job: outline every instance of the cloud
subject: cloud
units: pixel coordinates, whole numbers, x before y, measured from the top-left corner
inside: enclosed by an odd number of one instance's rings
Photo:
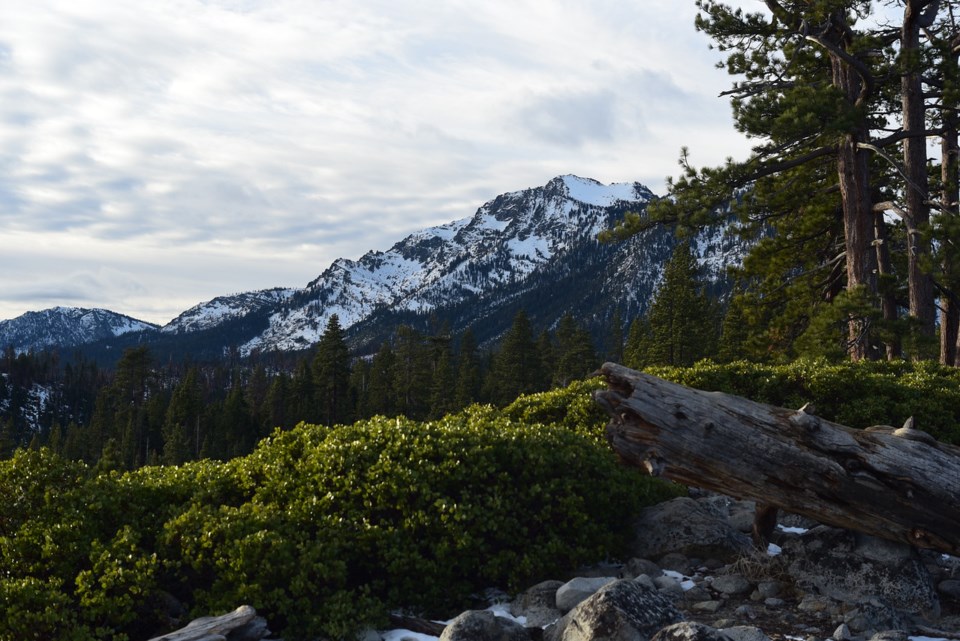
[[[368,249],[384,249],[414,230],[466,216],[498,193],[543,184],[557,174],[576,173],[606,182],[640,180],[658,191],[685,143],[706,165],[737,150],[726,104],[715,96],[726,85],[702,36],[691,28],[695,8],[602,0],[451,0],[441,3],[376,0],[174,0],[154,3],[131,0],[40,0],[0,5],[0,269],[17,275],[17,290],[0,289],[0,319],[52,301],[45,293],[74,291],[126,312],[151,310],[147,321],[227,292],[309,282],[337,257],[356,258]],[[84,280],[71,274],[96,274],[97,286],[81,287]],[[137,288],[116,275],[130,274]]]

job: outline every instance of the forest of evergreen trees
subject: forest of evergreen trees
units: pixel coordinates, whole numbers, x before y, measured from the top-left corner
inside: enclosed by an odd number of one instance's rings
[[[846,0],[765,4],[771,15],[747,12],[710,0],[698,0],[697,25],[726,56],[725,67],[734,78],[730,91],[736,127],[757,142],[749,159],[712,168],[694,168],[685,149],[681,156],[682,175],[670,182],[670,196],[652,203],[645,215],[631,214],[601,239],[618,240],[660,224],[680,232],[733,221],[753,249],[732,276],[734,291],[718,301],[699,282],[694,251],[682,241],[667,266],[659,290],[639,318],[624,319],[614,312],[606,338],[595,341],[569,314],[553,327],[535,327],[522,310],[496,346],[479,345],[472,329],[455,336],[442,328],[426,333],[402,325],[369,359],[352,356],[335,316],[317,346],[295,362],[269,355],[217,365],[155,362],[147,348],[129,349],[110,373],[78,357],[63,363],[56,353],[16,354],[8,348],[0,361],[0,454],[8,455],[15,447],[44,444],[69,457],[128,469],[153,462],[175,463],[203,457],[228,458],[247,452],[262,436],[302,421],[331,425],[376,415],[434,419],[475,402],[506,404],[519,394],[547,389],[587,375],[608,358],[633,367],[692,364],[700,358],[784,362],[807,354],[836,359],[937,359],[944,365],[960,365],[960,69],[960,25],[952,3],[911,0],[899,3],[903,14],[880,19],[872,14],[876,3]]]
[[[156,463],[176,464],[202,458],[227,459],[248,453],[256,443],[277,428],[288,429],[302,421],[332,426],[377,415],[402,416],[417,420],[436,419],[476,402],[507,403],[523,393],[546,390],[589,375],[603,359],[586,332],[568,315],[552,330],[536,334],[525,313],[519,312],[498,349],[479,349],[470,330],[457,337],[443,331],[427,336],[404,325],[370,358],[352,357],[337,317],[332,316],[319,343],[289,367],[277,361],[206,365],[156,362],[147,347],[127,349],[113,371],[103,370],[79,357],[63,365],[56,352],[20,353],[7,349],[0,360],[0,453],[5,458],[18,447],[48,446],[60,455],[123,470]]]
[[[438,419],[476,402],[505,406],[520,395],[552,389],[589,376],[606,359],[637,367],[653,365],[690,365],[702,358],[737,353],[721,340],[721,303],[707,294],[687,244],[680,243],[646,314],[627,325],[615,312],[608,335],[599,343],[568,313],[552,329],[535,328],[523,310],[516,313],[511,327],[494,348],[480,348],[471,329],[455,337],[442,328],[428,335],[401,325],[371,358],[352,355],[338,317],[332,315],[318,344],[295,361],[264,356],[204,365],[177,362],[157,363],[147,347],[128,348],[113,371],[105,371],[78,355],[64,364],[56,352],[16,353],[8,347],[0,361],[0,456],[9,457],[17,447],[47,446],[60,455],[109,468],[130,469],[155,463],[174,464],[205,458],[225,460],[249,453],[257,442],[278,428],[289,429],[302,421],[323,425],[346,424],[374,416],[403,416],[415,420]]]

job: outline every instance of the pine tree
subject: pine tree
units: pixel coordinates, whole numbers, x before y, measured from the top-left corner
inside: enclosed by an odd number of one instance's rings
[[[455,403],[456,407],[462,408],[480,400],[482,380],[480,361],[475,338],[472,330],[468,328],[461,334],[456,382]]]
[[[638,366],[655,365],[689,366],[698,360],[710,356],[716,348],[716,308],[698,278],[698,266],[688,243],[684,241],[678,244],[665,268],[663,278],[650,307],[647,319],[649,330],[639,349],[641,353],[632,355]]]
[[[555,333],[556,351],[556,361],[554,366],[553,385],[564,387],[573,381],[581,379],[593,372],[597,366],[596,357],[589,332],[584,328],[578,325],[571,314],[567,313],[560,320]]]
[[[697,28],[706,33],[726,56],[726,70],[737,78],[730,90],[736,128],[756,141],[750,158],[716,168],[694,169],[685,150],[681,154],[682,176],[670,184],[671,197],[650,206],[648,220],[633,214],[610,236],[625,236],[656,222],[673,222],[696,227],[726,218],[732,190],[742,190],[732,207],[753,237],[779,236],[777,243],[764,243],[761,252],[776,248],[788,253],[795,264],[789,270],[783,261],[755,261],[745,288],[756,291],[758,280],[764,291],[753,299],[761,307],[757,327],[768,327],[773,349],[789,353],[791,340],[804,333],[810,307],[842,300],[866,302],[879,309],[878,275],[884,270],[875,241],[880,241],[877,211],[897,212],[908,228],[905,271],[911,316],[924,334],[932,334],[934,301],[926,266],[929,195],[925,138],[934,130],[923,116],[947,95],[944,82],[925,82],[921,71],[937,67],[936,40],[941,39],[937,16],[949,16],[948,4],[923,0],[903,0],[904,16],[900,30],[866,19],[875,3],[866,0],[764,1],[768,13],[747,12],[713,0],[698,0]],[[854,360],[879,356],[881,347],[872,335],[875,311],[849,307],[845,341]],[[903,144],[903,163],[894,160],[892,150]],[[901,119],[899,130],[890,130],[896,111]],[[887,310],[884,319],[891,322],[896,311]]]
[[[395,378],[396,355],[390,343],[384,342],[371,361],[368,389],[368,399],[367,404],[370,415],[395,416],[397,412]]]
[[[348,422],[351,415],[352,404],[349,394],[350,362],[349,350],[337,314],[332,314],[329,319],[325,330],[317,346],[317,350],[313,362],[314,383],[320,422],[325,425],[331,425]]]
[[[606,336],[604,344],[604,352],[603,357],[605,361],[620,363],[624,363],[624,350],[625,346],[624,323],[620,309],[618,306],[614,310]]]
[[[512,402],[518,395],[542,391],[547,388],[548,377],[544,371],[538,348],[533,336],[533,329],[525,312],[521,309],[515,316],[511,327],[505,335],[499,350],[495,355],[493,363],[488,379],[491,400],[495,403],[502,405]]]
[[[263,429],[268,433],[275,428],[288,429],[293,428],[293,422],[290,416],[291,396],[291,387],[290,376],[283,372],[279,372],[272,380],[269,386],[264,403],[265,407]]]
[[[454,392],[455,382],[451,351],[448,342],[444,342],[442,346],[438,347],[440,354],[436,357],[431,384],[431,399],[429,417],[433,419],[441,418],[456,409]]]
[[[202,403],[202,395],[199,383],[199,376],[197,368],[193,366],[174,390],[167,408],[162,431],[163,442],[162,459],[165,464],[177,465],[199,457]]]

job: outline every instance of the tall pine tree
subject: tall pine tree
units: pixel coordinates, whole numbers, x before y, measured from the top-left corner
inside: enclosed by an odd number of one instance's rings
[[[316,405],[319,412],[319,421],[325,425],[331,425],[348,422],[351,417],[353,403],[349,395],[350,365],[350,354],[338,316],[334,314],[329,318],[324,332],[318,344],[313,362],[314,391],[317,400]]]

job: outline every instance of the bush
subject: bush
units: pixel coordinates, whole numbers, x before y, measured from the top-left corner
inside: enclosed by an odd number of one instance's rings
[[[651,374],[698,389],[730,393],[772,405],[796,409],[809,401],[822,418],[856,428],[880,425],[901,426],[910,415],[915,418],[916,426],[947,443],[960,444],[960,370],[930,362],[878,361],[831,363],[824,360],[800,360],[786,365],[764,365],[742,361],[726,364],[703,361],[690,368],[649,368]]]
[[[46,451],[20,453],[0,464],[0,598],[5,608],[0,639],[39,637],[76,640],[146,638],[160,626],[163,594],[174,594],[198,616],[231,610],[243,602],[256,607],[285,638],[349,637],[360,627],[384,622],[387,611],[403,607],[429,614],[451,614],[478,591],[493,586],[517,588],[619,552],[626,541],[630,517],[642,506],[670,496],[670,487],[620,466],[601,436],[605,420],[588,395],[599,384],[593,382],[521,399],[502,412],[482,405],[430,423],[381,418],[330,428],[302,424],[290,432],[277,432],[247,457],[224,463],[203,461],[176,467],[151,467],[128,473],[96,473],[82,464],[65,462]]]

